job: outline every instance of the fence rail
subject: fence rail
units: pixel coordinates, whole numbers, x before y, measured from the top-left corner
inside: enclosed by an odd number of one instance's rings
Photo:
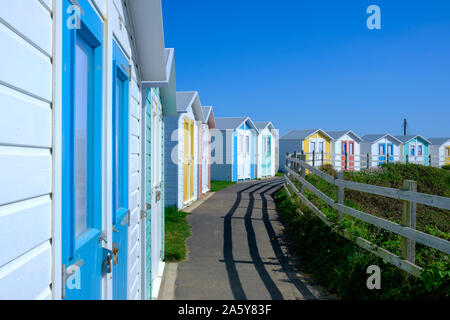
[[[362,154],[344,154],[324,152],[314,152],[303,153],[306,157],[306,162],[312,166],[316,166],[324,164],[332,164],[336,169],[343,170],[350,170],[370,168],[381,164],[392,163],[407,163],[438,167],[448,162],[449,158],[441,156],[438,157],[430,155],[417,156],[405,155],[394,155],[388,154],[384,155]]]
[[[307,163],[305,155],[301,155],[299,160],[295,152],[293,157],[287,154],[285,167],[286,173],[286,188],[288,188],[328,226],[334,226],[333,222],[305,196],[305,188],[311,192],[328,205],[338,211],[340,220],[345,214],[359,220],[399,235],[402,237],[401,248],[402,256],[398,256],[362,238],[353,236],[346,231],[338,232],[347,239],[354,239],[356,244],[382,258],[403,270],[419,278],[422,268],[415,264],[415,243],[417,242],[450,255],[450,241],[416,230],[416,204],[420,204],[450,210],[450,198],[426,194],[417,192],[417,182],[406,180],[402,189],[397,189],[365,184],[344,180],[343,172],[339,173],[337,178],[331,176]],[[387,197],[403,201],[402,225],[344,205],[345,195],[345,189],[353,190]],[[306,180],[306,170],[337,187],[338,193],[335,201]],[[301,184],[300,190],[296,188],[294,180]]]

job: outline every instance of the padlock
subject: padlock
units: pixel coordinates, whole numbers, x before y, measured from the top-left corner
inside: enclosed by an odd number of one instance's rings
[[[108,253],[107,258],[104,262],[104,271],[106,274],[110,274],[112,272],[111,259],[111,255],[109,254]]]

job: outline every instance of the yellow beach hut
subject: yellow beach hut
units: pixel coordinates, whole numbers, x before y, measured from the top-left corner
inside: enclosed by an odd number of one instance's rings
[[[301,153],[303,152],[306,157],[307,163],[316,167],[318,167],[324,164],[331,164],[331,143],[334,139],[322,129],[310,129],[306,130],[293,130],[281,137],[279,142],[280,148],[280,171],[284,171],[285,159],[286,153],[290,154],[294,152]]]

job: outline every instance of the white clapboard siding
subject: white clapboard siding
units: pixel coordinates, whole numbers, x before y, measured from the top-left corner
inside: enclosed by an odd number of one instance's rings
[[[140,144],[139,138],[135,136],[131,136],[130,141],[130,153],[133,154],[139,154],[140,147],[139,143]]]
[[[133,172],[135,173],[131,173],[130,178],[130,189],[134,191],[138,190],[139,186],[140,178],[140,176],[138,172]]]
[[[52,70],[51,59],[45,55],[3,24],[0,23],[0,51],[0,81],[9,85],[27,92],[46,101],[50,102],[52,98]],[[34,27],[39,29],[39,25]]]
[[[138,204],[139,194],[139,190],[134,190],[130,195],[130,200],[129,207],[132,212],[138,208],[139,202]]]
[[[0,207],[0,267],[10,262],[14,259],[24,254],[32,248],[36,247],[50,239],[51,235],[51,200],[49,195]]]
[[[136,172],[140,170],[139,156],[137,155],[131,155],[130,158],[130,172]]]
[[[25,299],[32,299],[42,294],[42,292],[48,288],[51,282],[51,246],[49,240],[36,248],[19,257],[12,262],[0,268],[0,298],[7,300],[16,299],[20,300]]]
[[[139,101],[140,96],[140,92],[138,87],[134,80],[132,80],[131,83],[131,97],[135,99],[137,101]]]
[[[130,119],[130,134],[134,135],[134,136],[138,137],[140,133],[140,127],[139,120],[137,119],[133,116],[131,116]]]
[[[107,0],[92,0],[94,6],[98,12],[101,17],[104,18],[106,17],[106,4]]]
[[[17,31],[19,33],[26,39],[34,44],[42,50],[50,57],[52,54],[52,20],[50,12],[37,0],[16,0],[12,1],[1,1],[2,10],[0,10],[0,20],[2,20]]]
[[[52,120],[52,111],[48,103],[30,97],[13,89],[0,85],[0,144],[41,147],[51,148]]]
[[[40,196],[50,194],[51,192],[51,182],[52,172],[51,157],[50,150],[46,149],[37,149],[0,146],[0,205],[7,204]]]
[[[134,239],[134,246],[130,247],[129,254],[130,261],[129,265],[129,269],[130,289],[131,289],[139,276],[140,267],[139,259],[140,247],[140,243],[138,238],[139,236],[139,232],[138,227],[133,228],[135,229],[130,230],[131,234],[130,235],[130,239]],[[130,296],[131,296],[135,295],[131,292]]]
[[[131,58],[131,48],[127,30],[124,17],[122,5],[118,6],[114,5],[112,10],[110,11],[111,15],[111,21],[114,35],[117,40],[127,56]]]
[[[53,11],[52,2],[52,0],[37,0],[41,2],[43,6],[51,12]]]
[[[37,296],[33,299],[36,300],[51,300],[52,298],[52,294],[50,288],[47,288]]]
[[[130,99],[130,112],[133,117],[139,120],[140,120],[140,107],[138,101],[137,101],[134,99]]]

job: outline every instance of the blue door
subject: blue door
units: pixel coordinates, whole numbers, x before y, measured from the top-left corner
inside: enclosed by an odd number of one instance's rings
[[[380,143],[378,147],[379,147],[379,165],[381,165],[388,162],[387,160],[389,160],[389,164],[394,162],[394,147],[392,143]],[[388,158],[389,155],[389,159]]]
[[[379,165],[386,163],[386,144],[383,143],[378,145],[379,159]]]
[[[108,272],[109,258],[102,247],[102,175],[102,77],[103,63],[102,58],[103,24],[87,0],[79,0],[81,7],[74,7],[70,0],[63,0],[63,20],[69,22],[63,24],[62,122],[62,241],[63,299],[102,299],[102,274]]]
[[[127,267],[129,212],[128,199],[128,144],[129,102],[129,63],[125,56],[115,41],[113,41],[113,90],[112,131],[113,137],[112,141],[113,187],[113,201],[112,205],[113,211],[113,246],[112,250],[113,258],[113,299],[118,300],[127,300]]]
[[[392,143],[388,143],[387,146],[387,155],[389,155],[389,163],[393,163],[394,161],[394,148]]]

